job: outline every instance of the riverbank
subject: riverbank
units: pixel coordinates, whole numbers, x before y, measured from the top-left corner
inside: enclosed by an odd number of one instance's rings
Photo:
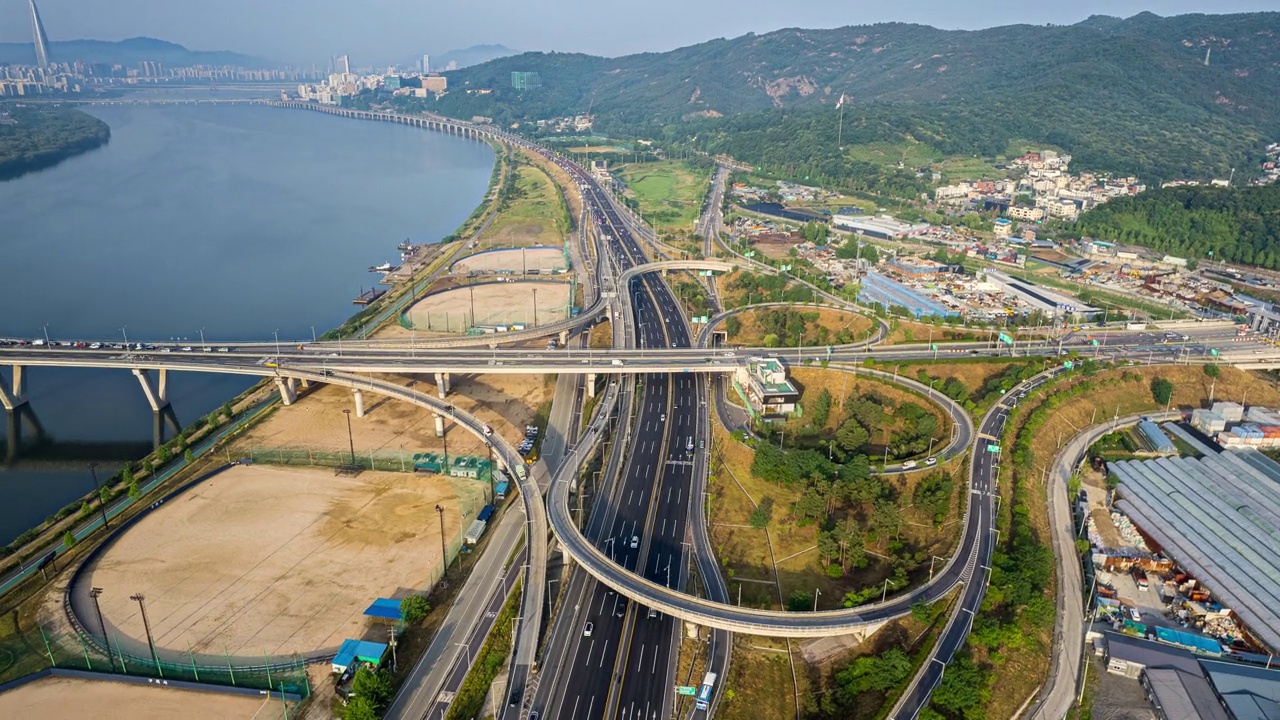
[[[65,107],[35,107],[0,104],[0,181],[14,179],[31,172],[54,166],[64,160],[98,148],[110,140],[110,128],[106,123],[78,110]]]

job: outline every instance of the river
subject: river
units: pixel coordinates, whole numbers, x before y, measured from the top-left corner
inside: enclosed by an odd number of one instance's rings
[[[357,310],[350,300],[379,277],[366,268],[397,259],[400,241],[433,242],[455,230],[482,200],[492,170],[494,153],[483,143],[387,123],[361,122],[315,113],[251,106],[161,106],[153,107],[97,107],[86,110],[111,125],[110,144],[49,169],[0,184],[0,262],[5,300],[0,317],[0,337],[70,339],[182,340],[198,345],[201,328],[207,341],[246,339],[302,339],[334,327]],[[69,447],[67,458],[0,465],[0,545],[93,488],[85,457],[71,458],[88,444],[113,444],[138,453],[152,439],[152,414],[136,378],[125,371],[28,368],[28,396],[45,436]],[[251,384],[246,377],[171,372],[169,390],[173,410],[184,424],[203,416]]]

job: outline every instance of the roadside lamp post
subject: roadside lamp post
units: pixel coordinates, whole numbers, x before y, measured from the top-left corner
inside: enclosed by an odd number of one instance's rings
[[[130,596],[130,599],[136,601],[139,605],[149,646],[153,660],[156,664],[157,670],[163,678],[163,673],[158,656],[146,612],[144,603],[145,597],[141,592]]]
[[[275,341],[277,359],[277,363],[280,355],[280,346],[278,334],[278,329],[273,331],[273,334]]]
[[[41,326],[45,337],[46,345],[47,346],[51,345],[51,341],[47,329],[48,325],[46,324]]]
[[[343,409],[343,412],[346,417],[349,439],[350,459],[350,463],[354,468],[355,464],[354,444],[351,421],[350,417],[351,413],[351,409]]]
[[[109,529],[106,511],[106,502],[102,495],[96,473],[97,462],[92,462],[88,464],[95,487],[95,492],[98,496],[99,503],[103,521],[104,530]]]
[[[310,326],[312,333],[313,340],[313,344],[317,344],[317,339],[316,335],[315,326]]]
[[[455,644],[455,646],[459,646],[463,648],[467,659],[467,666],[470,667],[472,663],[469,648],[469,644],[460,642]]]
[[[815,587],[814,603],[813,608],[813,612],[817,612],[818,598],[820,595],[820,589]]]
[[[930,582],[933,578],[934,570],[934,564],[936,560],[943,559],[935,555],[936,556],[932,556],[930,568]]]
[[[129,342],[127,336],[127,325],[123,327],[122,326],[121,331],[124,339],[125,347],[126,351],[130,349]]]
[[[489,471],[490,501],[492,504],[496,499],[496,486],[494,478],[495,472],[495,465],[493,453],[493,447],[491,442],[486,440],[485,444],[489,457]]]
[[[202,349],[206,351],[209,350],[203,333],[205,328],[203,327],[199,329],[199,334],[201,341]]]

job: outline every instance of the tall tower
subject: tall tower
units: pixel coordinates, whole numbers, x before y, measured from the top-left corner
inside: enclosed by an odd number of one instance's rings
[[[422,57],[422,66],[421,70],[423,75],[428,75],[430,72],[430,60],[428,54],[424,54]]]
[[[37,65],[44,68],[49,66],[48,43],[48,39],[36,5],[35,0],[29,2]]]

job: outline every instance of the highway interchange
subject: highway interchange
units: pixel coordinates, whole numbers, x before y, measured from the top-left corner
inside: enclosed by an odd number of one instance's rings
[[[734,370],[754,354],[778,355],[790,363],[828,362],[848,369],[867,360],[926,359],[950,351],[972,356],[1019,355],[1060,356],[1066,352],[1148,362],[1220,362],[1276,364],[1280,354],[1270,343],[1236,337],[1233,327],[1213,324],[1185,329],[1177,339],[1155,332],[1084,329],[1043,341],[1009,348],[989,342],[951,343],[942,346],[846,346],[776,350],[743,348],[710,353],[694,346],[688,324],[668,286],[652,274],[621,274],[614,303],[620,303],[636,347],[585,354],[581,349],[455,348],[399,343],[222,343],[228,352],[184,351],[153,342],[129,349],[0,343],[0,363],[16,366],[83,366],[223,372],[337,382],[358,388],[367,374],[369,390],[405,396],[372,374],[479,372],[607,374],[608,398],[601,411],[619,408],[615,482],[603,476],[586,527],[580,531],[569,508],[570,479],[589,442],[579,444],[552,480],[545,515],[562,548],[587,572],[573,574],[548,634],[541,673],[554,666],[553,681],[541,681],[529,697],[523,696],[533,650],[518,661],[510,697],[521,718],[536,710],[545,718],[658,719],[672,716],[675,659],[681,628],[673,613],[716,628],[785,636],[825,635],[903,615],[916,600],[936,600],[960,586],[959,608],[946,627],[930,661],[894,710],[893,718],[914,718],[940,679],[945,661],[961,646],[981,601],[993,543],[994,481],[1000,454],[985,449],[999,439],[1012,399],[1062,370],[1052,369],[1014,389],[983,418],[975,438],[966,521],[958,552],[930,583],[883,602],[845,611],[788,614],[728,606],[722,587],[708,600],[683,594],[690,565],[718,574],[700,517],[710,402],[707,375]],[[568,161],[552,158],[580,183],[601,249],[623,271],[648,263],[636,239],[636,226],[586,173]],[[717,632],[712,647],[714,667],[725,668],[728,633]],[[599,417],[587,431],[592,444],[607,433]],[[413,392],[412,402],[447,408],[443,401]],[[538,487],[523,485],[526,506],[537,505]],[[460,683],[461,663],[450,665],[446,685]],[[545,151],[504,133],[493,133],[537,152]],[[439,697],[423,699],[432,714],[440,709]],[[473,432],[480,432],[475,418],[457,418]],[[537,623],[532,638],[521,637],[520,646],[537,645]],[[516,576],[509,568],[502,573],[503,589]],[[533,532],[529,539],[536,547],[544,539]],[[520,462],[505,448],[509,466]],[[500,605],[500,592],[486,598]]]

